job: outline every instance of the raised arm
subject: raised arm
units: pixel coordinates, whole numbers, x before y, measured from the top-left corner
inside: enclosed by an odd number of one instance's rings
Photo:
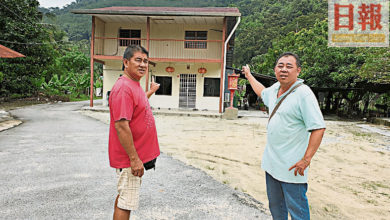
[[[154,80],[152,76],[152,81],[150,86],[150,90],[146,92],[147,97],[149,98],[159,89],[160,85],[160,84],[154,82]]]
[[[249,81],[250,84],[254,91],[257,95],[257,96],[261,97],[261,93],[265,87],[260,82],[256,80],[254,76],[251,74],[250,69],[248,65],[242,67],[242,71],[245,75],[245,76]]]

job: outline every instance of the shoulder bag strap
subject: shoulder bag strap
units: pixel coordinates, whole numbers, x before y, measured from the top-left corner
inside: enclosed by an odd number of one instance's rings
[[[301,83],[298,84],[291,89],[277,104],[273,110],[273,111],[270,116],[269,119],[268,123],[270,121],[273,116],[274,115],[281,104],[286,97],[297,88],[303,84]]]

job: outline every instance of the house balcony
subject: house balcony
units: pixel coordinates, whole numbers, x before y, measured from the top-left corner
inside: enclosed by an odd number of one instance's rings
[[[149,57],[151,61],[164,62],[188,62],[219,63],[222,59],[222,40],[188,40],[166,39],[149,39]],[[147,39],[135,38],[119,38],[95,37],[94,44],[94,57],[100,59],[121,59],[127,46],[132,44],[139,45],[147,48]]]

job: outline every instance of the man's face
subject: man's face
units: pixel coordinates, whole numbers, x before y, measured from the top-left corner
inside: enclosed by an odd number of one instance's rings
[[[294,83],[296,81],[301,70],[301,68],[297,67],[295,58],[292,56],[284,56],[279,59],[274,69],[277,80],[279,81],[281,85],[290,85]]]
[[[125,59],[124,58],[123,63],[125,67],[125,72],[131,78],[139,81],[147,72],[148,70],[148,60],[147,55],[141,52],[136,52],[132,55],[134,56],[130,58],[130,60]]]

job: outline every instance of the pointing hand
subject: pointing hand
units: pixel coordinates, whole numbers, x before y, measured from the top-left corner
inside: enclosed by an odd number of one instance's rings
[[[150,90],[154,92],[153,93],[155,92],[159,89],[160,85],[161,84],[159,84],[154,81],[154,77],[152,77],[152,81],[150,86]]]
[[[245,75],[246,79],[247,78],[251,75],[250,68],[248,64],[246,64],[246,65],[242,67],[242,71]]]

